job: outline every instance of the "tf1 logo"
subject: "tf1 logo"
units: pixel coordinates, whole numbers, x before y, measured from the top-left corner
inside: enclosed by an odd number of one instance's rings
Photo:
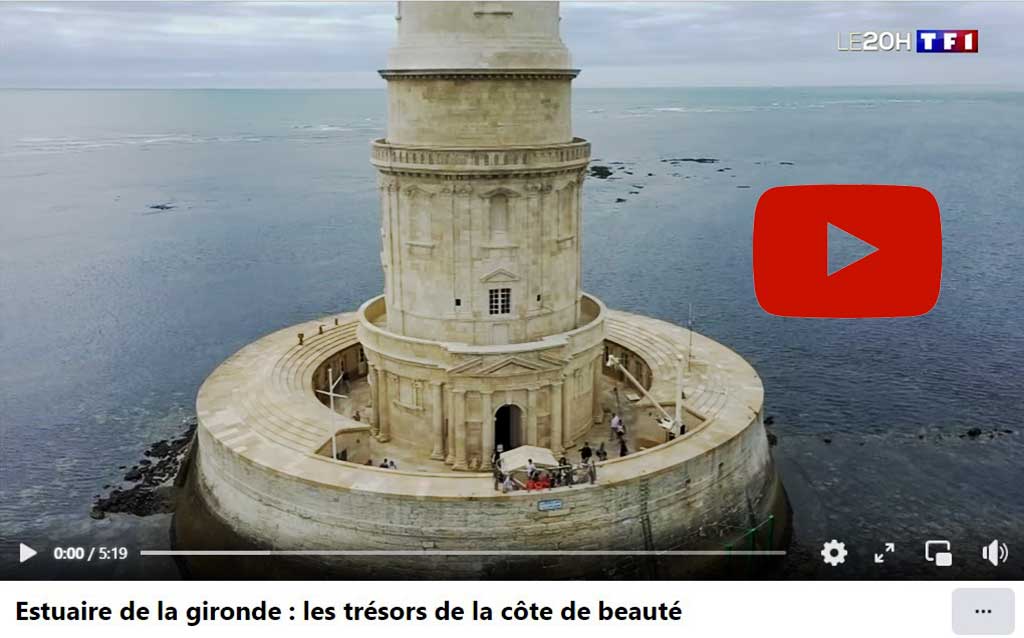
[[[876,31],[853,32],[837,34],[837,51],[863,52],[892,51],[912,51],[912,41],[916,46],[916,53],[978,53],[979,30],[917,30],[913,38],[910,32]]]

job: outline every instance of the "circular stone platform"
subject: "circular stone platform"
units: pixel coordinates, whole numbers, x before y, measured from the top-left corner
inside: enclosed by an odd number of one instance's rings
[[[669,443],[650,435],[649,448],[597,464],[598,483],[530,492],[498,493],[490,473],[392,470],[335,460],[323,452],[332,431],[352,442],[371,437],[369,424],[331,411],[314,395],[314,375],[329,357],[358,344],[356,313],[346,313],[280,330],[245,347],[220,365],[202,385],[197,398],[198,446],[190,482],[206,508],[250,546],[292,550],[360,550],[384,555],[326,555],[313,560],[315,568],[339,575],[386,577],[582,576],[595,574],[650,575],[650,565],[640,574],[637,560],[627,554],[586,558],[527,552],[559,550],[721,550],[740,540],[768,550],[764,535],[751,542],[746,531],[785,511],[784,494],[775,473],[763,425],[763,388],[758,374],[735,352],[704,336],[693,334],[690,364],[685,379],[687,432]],[[608,311],[605,348],[642,362],[650,394],[669,411],[673,411],[677,360],[687,357],[691,336],[688,330],[659,320],[619,311]],[[654,423],[658,414],[650,403],[621,384],[619,401],[628,405],[634,431],[658,432]],[[660,560],[654,574],[663,577],[692,573],[709,562],[682,558],[674,562]],[[777,546],[784,536],[778,528],[766,541]],[[605,371],[608,388],[617,384],[610,370]],[[178,538],[179,546],[188,549],[189,539]]]

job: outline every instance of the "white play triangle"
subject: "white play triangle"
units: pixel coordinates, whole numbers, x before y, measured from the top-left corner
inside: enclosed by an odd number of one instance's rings
[[[843,269],[856,263],[877,251],[877,247],[829,223],[827,227],[827,275],[831,276]]]
[[[37,551],[21,542],[20,547],[20,562],[23,563],[36,555]]]

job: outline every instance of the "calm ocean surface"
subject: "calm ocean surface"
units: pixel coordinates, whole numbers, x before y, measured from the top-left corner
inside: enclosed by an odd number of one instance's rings
[[[626,163],[613,180],[588,179],[585,192],[584,284],[609,305],[683,323],[692,302],[696,328],[745,355],[762,375],[779,442],[775,452],[796,514],[796,539],[791,574],[807,574],[821,541],[840,537],[852,550],[846,575],[885,575],[869,558],[886,540],[898,542],[897,566],[924,571],[918,547],[927,537],[952,538],[964,564],[980,562],[976,548],[995,537],[1019,542],[1024,511],[1021,418],[1024,407],[1024,93],[949,89],[576,90],[575,133],[592,141],[595,164]],[[16,542],[166,547],[168,517],[89,519],[90,502],[137,461],[148,443],[179,433],[201,382],[217,364],[248,342],[285,325],[356,307],[383,287],[377,251],[378,209],[367,141],[384,134],[384,91],[7,91],[0,91],[0,547],[4,572]],[[766,316],[755,303],[751,275],[750,235],[755,201],[770,186],[803,183],[892,183],[925,186],[941,204],[945,242],[943,286],[938,305],[928,316],[911,319],[846,321],[796,320]],[[718,157],[718,164],[667,164],[663,158]],[[987,433],[977,440],[958,436],[975,426]],[[91,574],[116,574],[112,566],[93,566]],[[153,575],[173,574],[166,564],[153,565]]]

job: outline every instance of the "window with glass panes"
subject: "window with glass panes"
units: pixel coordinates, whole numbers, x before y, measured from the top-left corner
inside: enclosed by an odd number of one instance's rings
[[[511,310],[511,288],[489,289],[489,314],[494,315],[509,314]]]

